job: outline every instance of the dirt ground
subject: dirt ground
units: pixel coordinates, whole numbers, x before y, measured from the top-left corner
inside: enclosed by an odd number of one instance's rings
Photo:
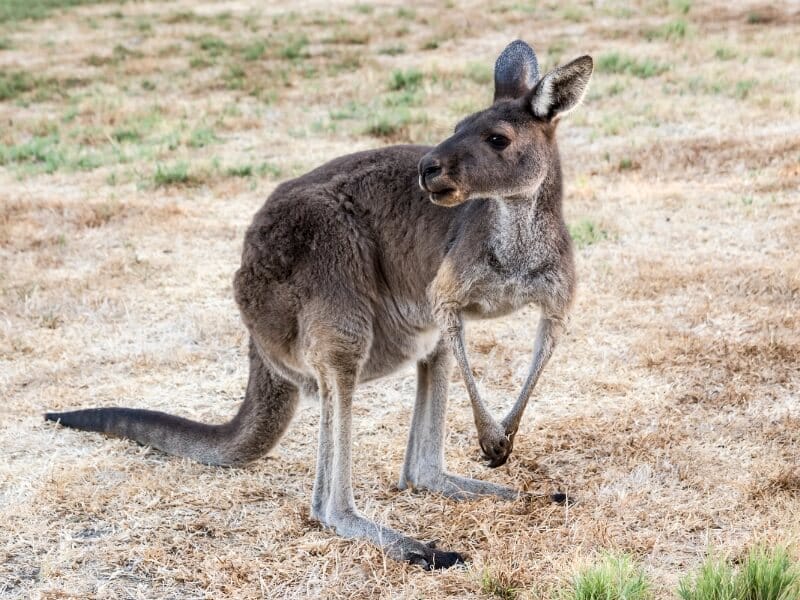
[[[800,540],[800,256],[800,4],[642,0],[635,2],[449,2],[282,2],[177,0],[169,2],[92,3],[32,19],[0,23],[0,598],[475,598],[551,598],[577,566],[606,550],[629,552],[644,565],[658,598],[672,598],[676,582],[711,549],[737,558],[756,543]],[[483,466],[464,386],[453,374],[447,452],[450,470],[536,492],[569,491],[575,505],[484,500],[464,503],[396,490],[415,387],[413,368],[361,388],[357,396],[354,478],[357,504],[372,518],[470,555],[469,567],[432,574],[387,560],[370,544],[342,541],[308,518],[319,408],[304,403],[286,437],[267,457],[243,469],[209,468],[118,440],[63,429],[41,421],[44,410],[116,405],[162,409],[210,422],[232,416],[246,383],[245,338],[230,286],[249,219],[277,183],[345,152],[407,141],[433,143],[447,136],[459,118],[491,101],[491,66],[498,52],[516,36],[533,43],[545,68],[589,52],[598,64],[588,98],[558,129],[565,172],[565,210],[577,244],[579,292],[568,333],[542,377],[507,465],[492,471]],[[509,408],[530,360],[536,310],[529,308],[509,318],[469,325],[469,351],[486,397],[498,415]]]

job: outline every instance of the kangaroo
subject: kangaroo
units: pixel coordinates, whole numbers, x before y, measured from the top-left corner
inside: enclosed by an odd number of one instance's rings
[[[430,569],[448,567],[465,562],[461,553],[439,549],[363,517],[355,506],[351,478],[352,403],[357,384],[385,376],[416,360],[418,382],[411,427],[398,487],[426,489],[458,500],[477,496],[516,497],[517,492],[504,486],[451,474],[445,470],[443,446],[449,375],[455,358],[468,391],[481,447],[492,468],[504,464],[510,454],[525,407],[563,329],[576,287],[571,242],[562,215],[562,176],[555,132],[560,117],[581,102],[594,67],[591,57],[585,55],[540,77],[536,56],[531,46],[518,39],[505,48],[495,63],[493,105],[458,122],[453,135],[435,147],[403,145],[356,153],[338,158],[298,178],[279,185],[256,214],[245,236],[241,266],[234,277],[235,298],[249,333],[249,377],[245,397],[235,417],[229,423],[209,425],[154,411],[123,408],[100,408],[45,414],[45,418],[69,427],[128,438],[163,451],[213,465],[240,465],[263,455],[275,445],[289,425],[301,394],[317,396],[321,405],[317,461],[310,515],[343,537],[369,539],[391,557]],[[465,350],[464,320],[504,316],[531,302],[541,309],[530,369],[511,411],[498,424],[480,397]]]

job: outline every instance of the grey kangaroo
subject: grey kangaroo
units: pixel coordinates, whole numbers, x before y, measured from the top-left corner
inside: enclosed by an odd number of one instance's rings
[[[70,427],[128,438],[172,454],[214,465],[240,465],[270,451],[288,427],[301,394],[318,396],[321,408],[317,462],[310,515],[343,537],[370,539],[391,557],[432,569],[463,563],[462,554],[441,550],[365,518],[355,507],[351,478],[352,403],[357,384],[391,374],[410,361],[416,361],[418,381],[413,415],[399,487],[431,490],[456,499],[479,496],[516,497],[517,492],[503,486],[451,474],[445,470],[443,449],[448,382],[454,357],[469,393],[481,448],[493,468],[503,464],[509,456],[528,399],[562,331],[574,293],[575,281],[571,241],[562,216],[562,176],[555,134],[559,117],[581,102],[593,69],[592,59],[585,55],[540,77],[536,56],[529,44],[519,40],[510,44],[495,61],[493,105],[458,122],[453,135],[434,148],[406,144],[342,156],[277,188],[256,215],[245,236],[241,266],[234,278],[235,297],[249,332],[249,378],[244,401],[231,422],[211,426],[160,412],[123,408],[102,408],[45,414],[45,418]],[[464,319],[494,318],[531,303],[542,309],[529,373],[509,414],[498,424],[480,397],[465,351]]]

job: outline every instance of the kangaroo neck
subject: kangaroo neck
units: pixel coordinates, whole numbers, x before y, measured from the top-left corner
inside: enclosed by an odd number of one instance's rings
[[[549,173],[535,192],[529,195],[493,199],[491,209],[491,232],[490,245],[499,259],[512,260],[516,257],[525,257],[530,251],[533,243],[552,227],[553,222],[562,221],[561,198],[561,183],[560,170],[555,168],[554,173]]]

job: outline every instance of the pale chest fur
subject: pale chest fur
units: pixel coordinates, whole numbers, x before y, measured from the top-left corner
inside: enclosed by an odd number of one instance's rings
[[[560,229],[554,226],[552,215],[537,214],[532,206],[516,209],[498,201],[487,216],[488,234],[480,247],[471,246],[471,253],[459,253],[452,259],[445,259],[429,291],[433,306],[445,304],[455,305],[466,318],[492,318],[506,315],[532,303],[544,306],[554,297],[565,297],[571,294],[571,260],[565,260],[553,231]]]

